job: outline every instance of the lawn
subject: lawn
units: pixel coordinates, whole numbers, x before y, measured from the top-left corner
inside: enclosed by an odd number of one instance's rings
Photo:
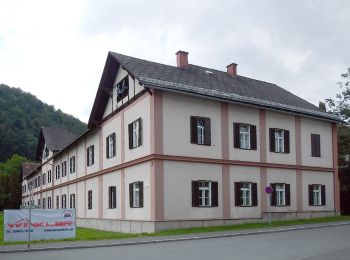
[[[138,237],[145,236],[163,236],[174,235],[189,234],[221,231],[240,230],[254,229],[261,228],[268,228],[268,225],[265,223],[246,223],[248,224],[243,224],[227,226],[219,226],[199,228],[194,228],[178,229],[158,232],[150,234],[145,233],[141,234],[131,234],[110,232],[78,227],[76,237],[75,239],[54,240],[46,241],[33,241],[33,243],[44,243],[60,241],[67,241],[90,240],[99,240],[118,239]],[[339,216],[335,217],[331,217],[310,219],[306,219],[286,221],[276,221],[272,222],[272,227],[277,227],[298,225],[307,224],[317,224],[331,222],[346,221],[350,221],[350,216]],[[0,246],[3,245],[25,243],[27,242],[4,242],[3,237],[3,214],[0,213]]]

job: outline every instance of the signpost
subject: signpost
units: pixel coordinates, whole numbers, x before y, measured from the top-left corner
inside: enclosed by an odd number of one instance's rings
[[[266,186],[265,188],[265,192],[267,196],[268,206],[268,221],[270,227],[271,225],[271,208],[270,210],[271,202],[271,197],[273,190],[271,186]]]

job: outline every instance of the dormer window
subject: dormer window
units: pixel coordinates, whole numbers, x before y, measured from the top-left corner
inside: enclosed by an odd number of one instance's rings
[[[49,150],[46,146],[44,152],[44,158],[47,158],[49,155]]]
[[[125,77],[125,78],[118,83],[116,87],[117,91],[117,102],[121,101],[122,100],[127,96],[128,96],[129,90],[129,83],[128,76]]]

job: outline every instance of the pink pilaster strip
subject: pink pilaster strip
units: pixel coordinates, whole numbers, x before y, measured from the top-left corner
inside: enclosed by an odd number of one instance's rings
[[[260,162],[265,163],[267,158],[266,153],[267,146],[266,143],[266,111],[262,109],[259,109],[259,133],[260,153]],[[266,186],[268,185],[267,180],[267,168],[265,167],[260,167],[260,188],[261,208],[261,213],[263,213],[267,211],[267,198],[264,191]]]
[[[98,177],[98,217],[99,219],[103,219],[103,196],[104,192],[103,187],[103,176],[101,175],[99,176]]]
[[[334,207],[335,211],[340,211],[340,190],[339,186],[338,167],[338,146],[337,133],[336,124],[334,123],[332,123],[332,134],[333,154],[333,159],[334,177],[333,176],[334,184]]]
[[[121,219],[124,220],[125,220],[125,210],[126,204],[127,202],[125,200],[125,188],[126,190],[125,183],[125,173],[124,169],[121,169]],[[121,112],[121,163],[124,163],[125,159],[125,123],[124,108]]]
[[[124,220],[125,220],[125,204],[126,206],[125,197],[125,173],[124,169],[121,169],[121,219]]]
[[[158,90],[153,90],[152,93],[150,105],[150,154],[163,154],[163,105],[162,92]],[[155,160],[150,162],[151,184],[151,220],[163,220],[164,218],[164,169],[162,160]]]
[[[87,214],[87,197],[86,184],[86,180],[84,180],[84,218],[86,218]]]
[[[228,108],[228,104],[222,102],[221,105],[221,133],[222,155],[222,159],[224,160],[228,160],[229,158],[229,129]],[[223,218],[225,219],[229,219],[231,214],[230,203],[230,190],[229,169],[229,165],[223,164],[222,165],[222,196],[223,214]]]
[[[299,116],[295,116],[295,137],[296,157],[296,165],[300,166],[301,164],[302,166],[302,161],[301,136],[301,119]],[[296,171],[296,187],[297,195],[296,193],[297,203],[297,211],[301,211],[303,210],[302,205],[303,198],[302,193],[302,184],[303,186],[302,179],[302,172],[299,168]]]

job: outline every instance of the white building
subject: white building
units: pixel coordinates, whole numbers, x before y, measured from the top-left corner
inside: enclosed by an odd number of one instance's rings
[[[266,217],[267,207],[267,197],[264,190],[267,185],[273,187],[272,210],[274,219],[306,218],[339,214],[339,188],[337,168],[337,145],[336,124],[340,120],[276,85],[237,75],[237,64],[230,64],[224,72],[188,64],[188,53],[179,50],[177,57],[177,67],[142,60],[110,52],[107,59],[88,124],[88,131],[75,139],[71,136],[62,139],[55,137],[46,128],[42,128],[37,154],[42,163],[40,167],[24,178],[23,187],[33,182],[33,202],[44,208],[76,207],[79,226],[125,232],[152,232],[163,229],[198,226],[233,224],[245,221],[259,221]],[[29,203],[29,193],[27,187],[23,195],[23,203]],[[58,148],[50,143],[53,139],[65,146]]]

